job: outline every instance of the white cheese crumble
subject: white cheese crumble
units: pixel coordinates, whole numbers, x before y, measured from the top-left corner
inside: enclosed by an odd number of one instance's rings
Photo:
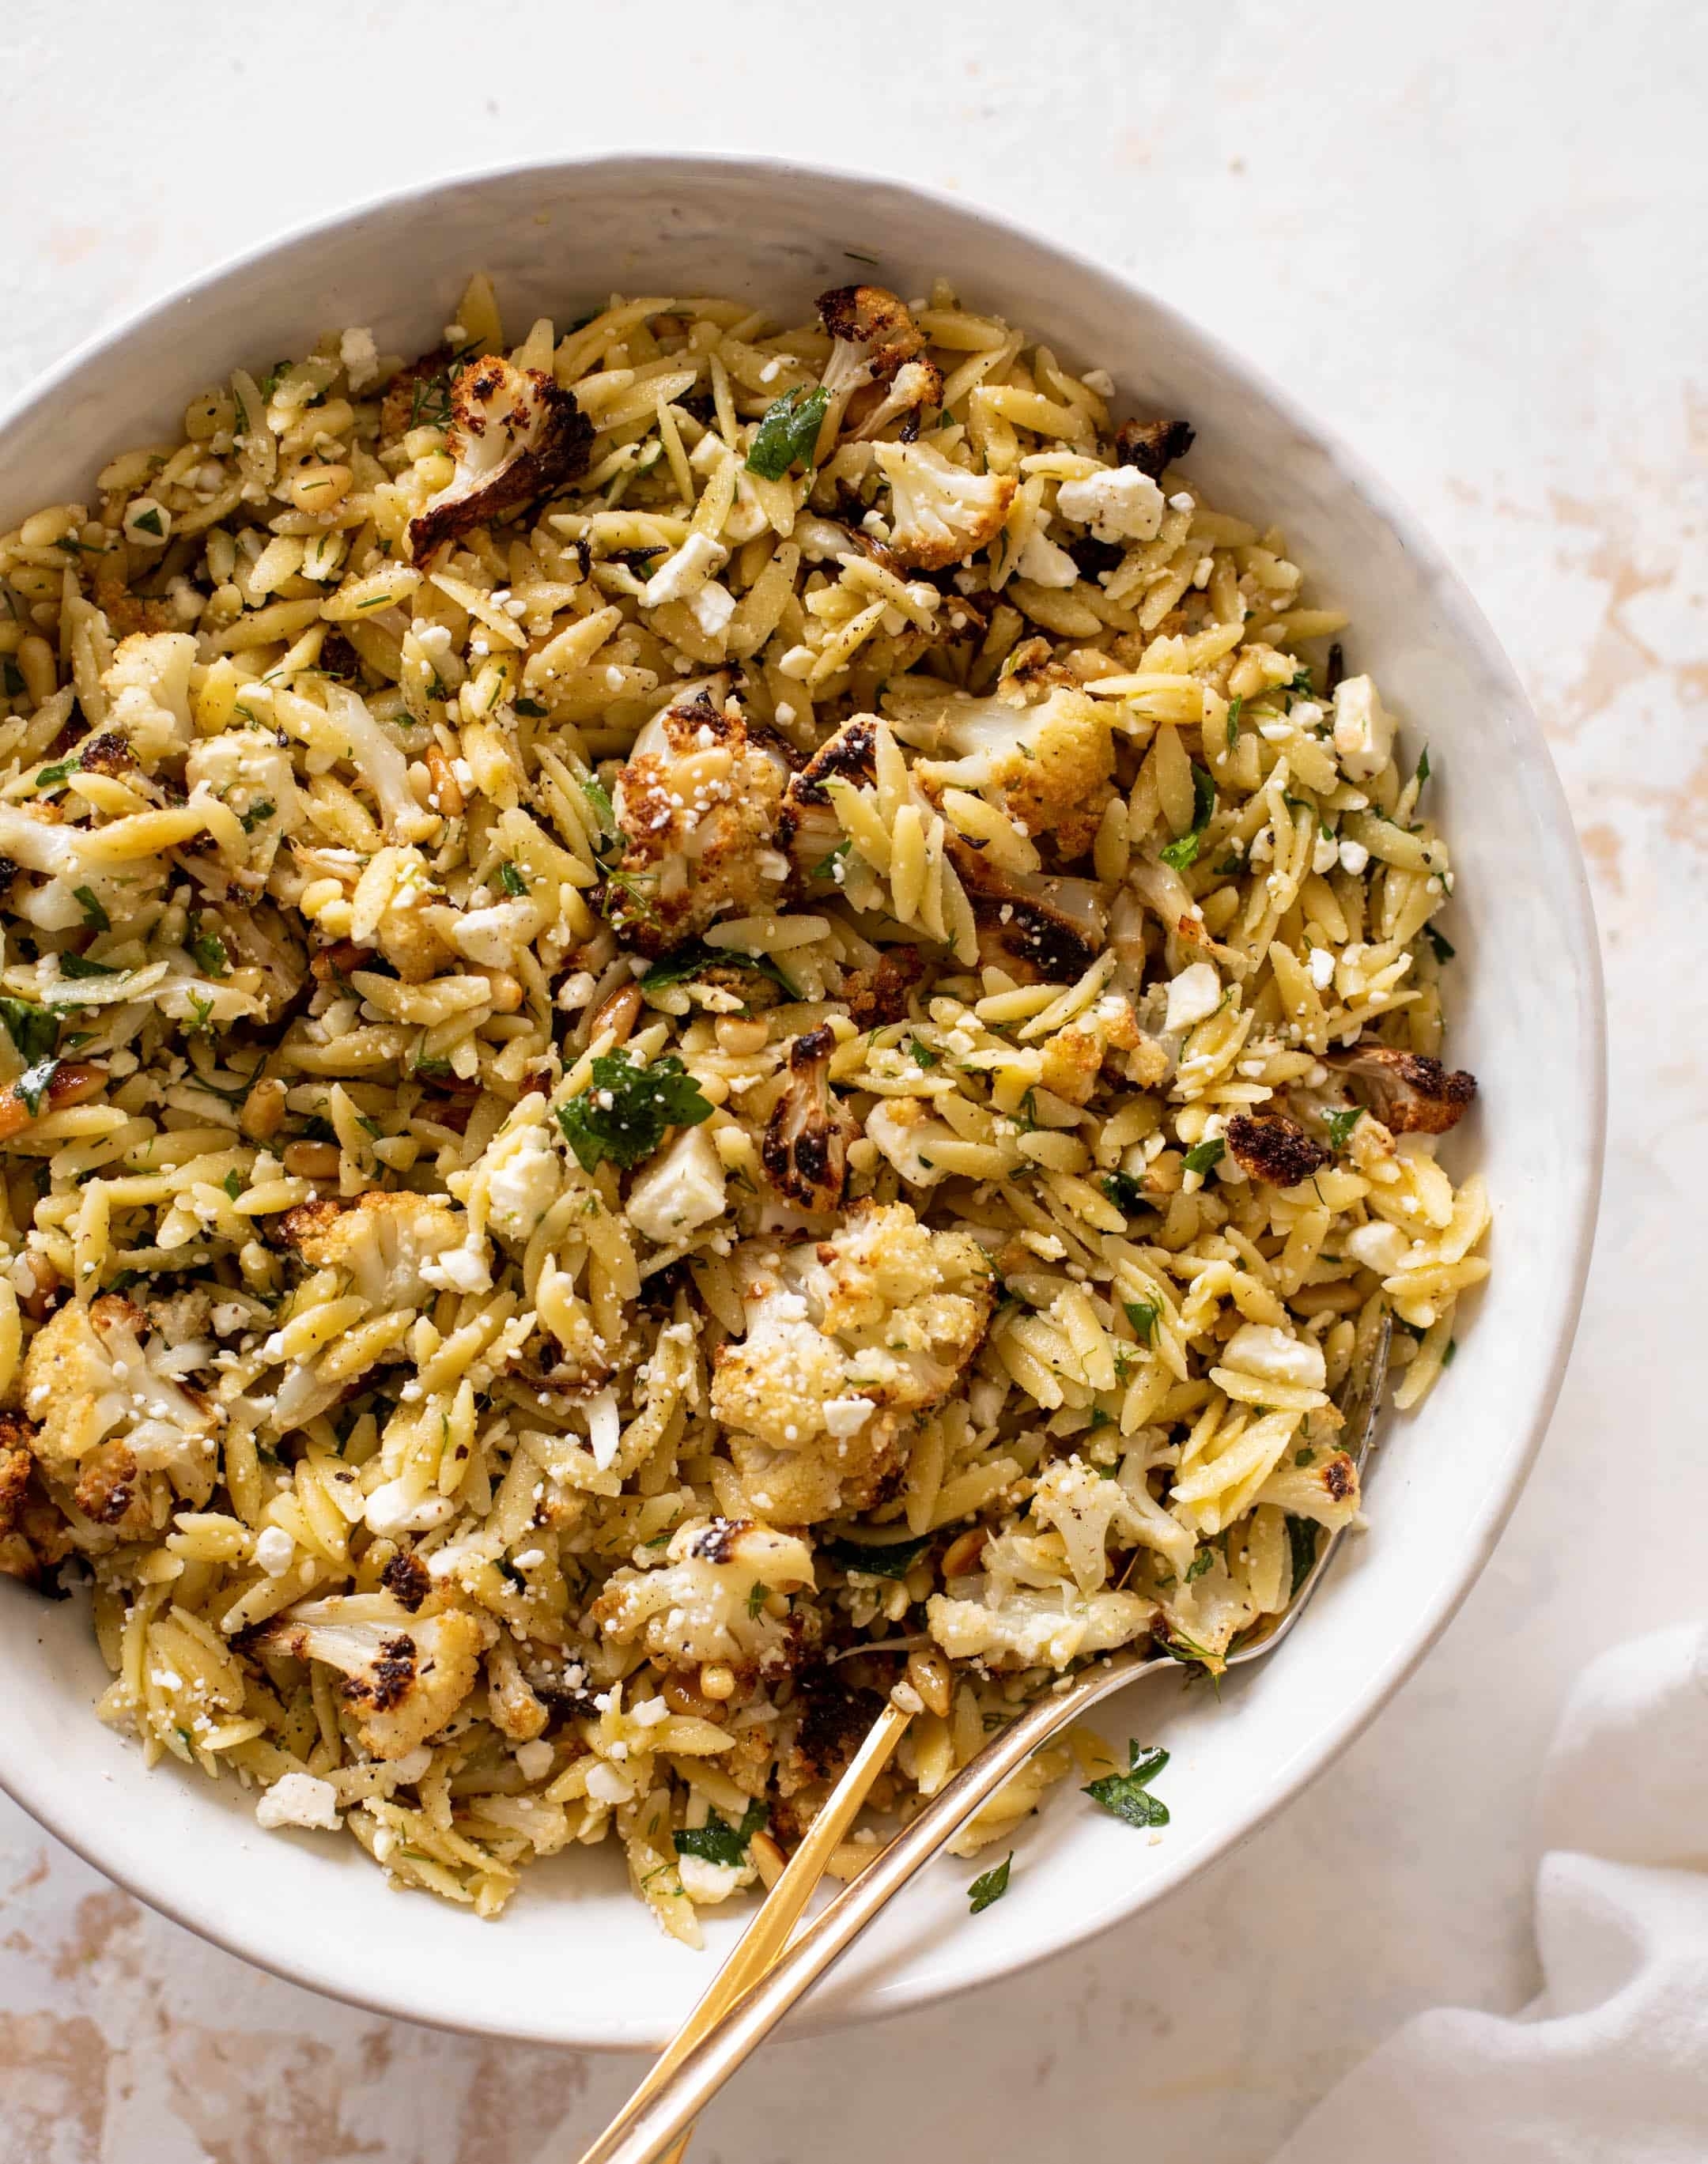
[[[648,581],[642,597],[644,606],[650,610],[670,601],[686,600],[699,590],[726,559],[727,552],[707,535],[697,531],[690,533],[680,548],[665,559]]]
[[[825,1426],[833,1436],[843,1438],[855,1434],[865,1425],[873,1410],[872,1401],[864,1397],[853,1396],[830,1400],[822,1408]]]
[[[1035,527],[1021,550],[1016,567],[1020,576],[1045,588],[1067,588],[1077,582],[1079,573],[1072,558],[1050,541],[1040,528]]]
[[[1338,859],[1342,869],[1355,875],[1363,874],[1369,861],[1369,853],[1364,845],[1350,838],[1339,841],[1337,850]]]
[[[1216,970],[1210,964],[1194,963],[1172,980],[1169,986],[1164,1027],[1169,1033],[1185,1030],[1215,1012],[1222,1001],[1222,988]]]
[[[339,357],[344,367],[351,391],[358,393],[376,380],[379,373],[377,345],[371,328],[352,328],[344,331],[340,340]]]
[[[266,1575],[275,1578],[281,1577],[291,1568],[295,1555],[295,1544],[291,1535],[281,1526],[269,1525],[257,1536],[254,1548],[254,1559]]]
[[[1333,980],[1335,967],[1334,957],[1331,950],[1322,947],[1311,949],[1309,964],[1310,974],[1313,985],[1319,991],[1327,990]]]
[[[1380,773],[1391,757],[1395,726],[1393,717],[1385,708],[1372,680],[1367,675],[1343,679],[1334,693],[1333,745],[1343,771],[1355,780],[1370,780]]]
[[[542,1738],[518,1745],[513,1754],[518,1766],[525,1778],[532,1782],[543,1778],[551,1769],[555,1756],[554,1746]]]
[[[1274,1326],[1246,1323],[1235,1331],[1223,1349],[1222,1365],[1241,1373],[1254,1375],[1265,1381],[1320,1390],[1326,1379],[1326,1362],[1320,1346],[1294,1337]]]
[[[256,1822],[265,1830],[276,1830],[285,1826],[334,1830],[340,1826],[336,1791],[330,1782],[308,1774],[293,1772],[284,1774],[260,1794],[255,1808]]]
[[[1122,466],[1099,471],[1082,479],[1063,481],[1058,491],[1057,509],[1064,517],[1088,524],[1094,538],[1103,542],[1153,539],[1159,532],[1164,515],[1164,497],[1155,481],[1135,467]]]
[[[630,1222],[660,1246],[669,1246],[723,1215],[725,1205],[725,1171],[711,1137],[703,1125],[686,1129],[639,1174],[629,1194],[626,1214]]]

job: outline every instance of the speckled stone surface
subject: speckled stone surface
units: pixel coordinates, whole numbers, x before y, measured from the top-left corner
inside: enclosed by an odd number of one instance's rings
[[[1257,2164],[1343,2067],[1416,2009],[1444,2000],[1509,2009],[1530,1990],[1531,1799],[1540,1753],[1568,1678],[1600,1646],[1699,1610],[1708,1473],[1689,1347],[1700,1329],[1708,1032],[1696,963],[1708,885],[1708,280],[1700,252],[1708,172],[1699,148],[1708,24],[1667,4],[1443,4],[1412,13],[1328,0],[1306,12],[1235,0],[1211,11],[1112,3],[925,14],[877,0],[853,23],[747,0],[654,1],[631,61],[607,11],[513,0],[496,36],[440,0],[253,11],[162,0],[145,9],[100,3],[0,16],[9,253],[0,392],[162,287],[285,224],[435,171],[623,144],[770,149],[859,162],[965,192],[1126,267],[1328,417],[1416,508],[1454,556],[1512,654],[1547,727],[1589,854],[1610,982],[1612,1127],[1601,1233],[1580,1342],[1543,1457],[1493,1564],[1424,1668],[1331,1773],[1247,1846],[1148,1918],[1029,1974],[904,2020],[773,2050],[714,2109],[695,2150],[711,2164],[852,2164],[873,2147],[943,2161],[1127,2153]],[[0,1804],[0,2164],[522,2164],[573,2156],[633,2082],[633,2063],[456,2040],[355,2013],[256,1972],[145,1912]]]

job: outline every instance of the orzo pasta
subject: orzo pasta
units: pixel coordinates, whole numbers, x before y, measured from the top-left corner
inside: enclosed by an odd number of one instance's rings
[[[347,1828],[396,1880],[493,1914],[529,1859],[614,1834],[665,1928],[695,1941],[696,1908],[770,1877],[891,1689],[917,1713],[875,1808],[906,1813],[1054,1674],[1098,1651],[1149,1636],[1207,1668],[1285,1606],[1318,1535],[1359,1508],[1332,1393],[1391,1310],[1403,1407],[1439,1374],[1489,1216],[1479,1183],[1452,1184],[1435,1153],[1475,1086],[1437,1063],[1449,857],[1374,684],[1341,669],[1338,612],[1306,598],[1280,533],[1201,500],[1181,418],[1111,419],[1113,385],[956,297],[846,287],[786,328],[739,300],[620,297],[565,331],[544,319],[509,345],[490,284],[473,281],[439,350],[402,360],[355,328],[197,393],[176,431],[0,538],[0,1567],[47,1592],[87,1585],[112,1680],[100,1712],[145,1746],[251,1786],[263,1825]],[[972,1826],[964,1849],[1001,1838],[1066,1767],[1113,1764],[1087,1736],[1040,1757]]]

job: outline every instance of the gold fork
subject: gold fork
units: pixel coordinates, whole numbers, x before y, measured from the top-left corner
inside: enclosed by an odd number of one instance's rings
[[[1127,1649],[1104,1658],[1050,1690],[991,1739],[791,1944],[790,1935],[822,1872],[912,1717],[892,1704],[886,1707],[729,1960],[639,2088],[581,2160],[581,2164],[651,2164],[682,2156],[694,2119],[780,2020],[886,1905],[1036,1752],[1101,1700],[1145,1675],[1178,1666],[1174,1658]],[[1368,1360],[1349,1379],[1341,1403],[1344,1448],[1363,1470],[1386,1374],[1392,1320],[1385,1316]],[[1227,1655],[1228,1668],[1264,1657],[1286,1636],[1319,1585],[1342,1536],[1337,1529],[1324,1539],[1289,1606],[1262,1638]]]

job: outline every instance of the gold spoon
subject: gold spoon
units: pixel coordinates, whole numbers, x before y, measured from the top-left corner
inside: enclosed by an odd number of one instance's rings
[[[1101,1700],[1144,1675],[1178,1666],[1173,1658],[1127,1648],[1064,1678],[991,1739],[791,1944],[788,1936],[829,1859],[902,1735],[911,1715],[887,1705],[730,1959],[648,2077],[581,2161],[581,2164],[654,2164],[661,2156],[681,2157],[695,2118],[786,2014],[888,1903],[1033,1753]],[[1386,1374],[1392,1320],[1385,1315],[1368,1360],[1349,1377],[1341,1405],[1344,1448],[1363,1470]],[[1315,1560],[1290,1605],[1264,1636],[1227,1655],[1228,1668],[1264,1657],[1285,1637],[1320,1584],[1343,1529],[1320,1542]]]

